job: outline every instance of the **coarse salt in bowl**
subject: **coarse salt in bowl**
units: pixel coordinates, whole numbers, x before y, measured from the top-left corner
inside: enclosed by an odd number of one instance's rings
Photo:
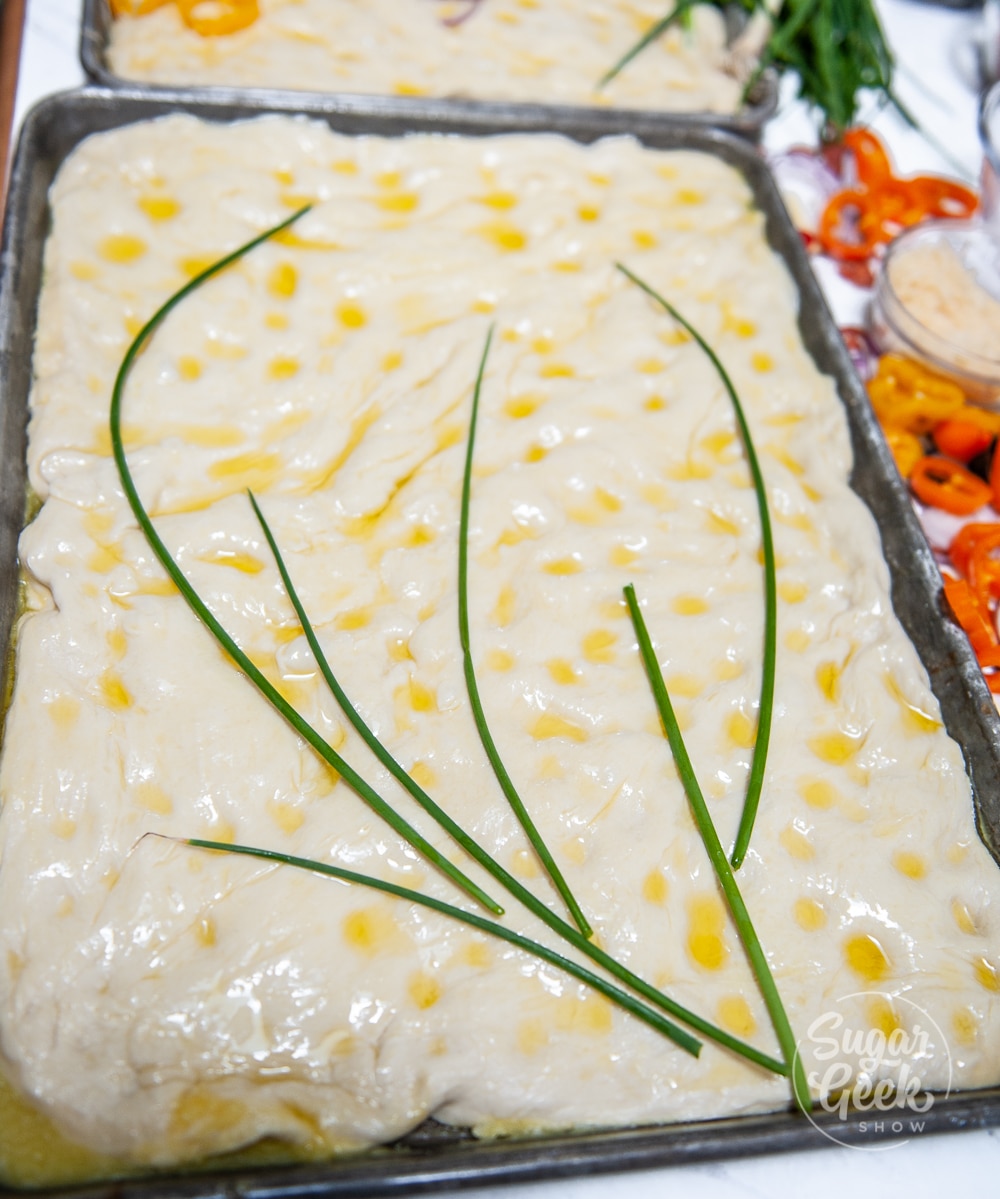
[[[924,223],[905,231],[891,243],[876,284],[871,313],[872,332],[880,350],[901,352],[954,379],[974,402],[1000,406],[1000,240],[985,222],[943,220]]]

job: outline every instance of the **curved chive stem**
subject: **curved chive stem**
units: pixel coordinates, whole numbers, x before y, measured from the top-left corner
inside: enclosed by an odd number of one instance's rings
[[[652,25],[642,36],[601,78],[595,88],[600,90],[614,79],[625,67],[645,49],[656,40],[673,24],[681,20],[694,5],[705,0],[681,0],[671,12]]]
[[[760,522],[764,577],[765,609],[763,656],[757,729],[743,810],[731,858],[733,867],[738,869],[744,860],[752,833],[762,790],[773,715],[776,662],[777,608],[775,556],[765,483],[743,408],[730,377],[716,353],[692,325],[663,297],[621,263],[616,263],[618,269],[671,315],[695,340],[712,362],[731,400],[755,490]]]
[[[404,768],[384,746],[351,703],[332,670],[291,578],[282,554],[271,529],[252,492],[248,492],[250,502],[274,557],[285,589],[293,606],[304,634],[325,680],[346,717],[378,759],[426,812],[471,856],[479,860],[485,853],[461,827],[415,782]],[[498,916],[504,915],[504,908],[490,899],[485,905]]]
[[[812,1103],[801,1059],[797,1053],[794,1035],[770,969],[694,772],[633,587],[630,583],[623,589],[638,641],[639,650],[669,744],[698,829],[755,975],[792,1079],[793,1094],[797,1105],[805,1112],[811,1110]]]
[[[388,805],[374,790],[292,707],[234,641],[198,595],[157,533],[135,487],[123,445],[121,433],[121,412],[126,382],[135,361],[147,340],[177,304],[203,283],[242,257],[252,249],[290,225],[309,209],[307,205],[284,221],[250,240],[197,275],[166,301],[143,326],[127,350],[115,379],[110,410],[110,434],[113,453],[125,495],[136,519],[154,553],[188,604],[220,645],[263,696],[322,758],[335,769],[365,802],[422,855],[471,896],[490,910],[499,911],[498,905]]]
[[[255,847],[188,838],[186,844],[198,848],[257,857],[321,874],[374,889],[443,914],[515,946],[554,966],[591,987],[622,1008],[670,1039],[687,1052],[698,1057],[702,1044],[684,1030],[594,973],[541,944],[491,921],[410,889],[322,862]]]
[[[480,739],[501,788],[537,855],[579,929],[589,939],[593,931],[529,814],[506,769],[495,744],[484,713],[473,661],[469,623],[468,579],[468,538],[470,518],[472,471],[479,405],[484,374],[493,335],[492,326],[487,335],[474,386],[462,487],[458,560],[458,615],[464,674],[470,703]]]
[[[577,929],[553,912],[465,832],[410,776],[377,737],[351,702],[329,664],[294,586],[277,544],[262,512],[251,495],[252,501],[266,538],[275,556],[283,582],[324,677],[344,714],[378,759],[417,802],[421,804],[464,849],[516,899],[558,935],[605,969],[625,985],[725,1048],[772,1072],[783,1075],[788,1072],[783,1064],[710,1023],[664,995],[583,936]]]

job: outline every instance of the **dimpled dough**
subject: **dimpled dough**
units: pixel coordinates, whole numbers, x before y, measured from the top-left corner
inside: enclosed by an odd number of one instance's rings
[[[108,52],[110,69],[123,77],[161,83],[257,86],[409,96],[434,96],[670,110],[678,112],[735,112],[742,103],[743,80],[761,31],[755,21],[736,45],[727,50],[724,19],[716,9],[705,5],[692,11],[687,28],[670,28],[602,89],[597,83],[665,12],[663,0],[485,0],[462,23],[448,24],[471,0],[259,0],[259,17],[245,29],[225,36],[203,36],[185,25],[175,4],[169,3],[140,18],[121,17],[112,23]]]
[[[875,525],[846,483],[851,456],[842,408],[798,340],[795,291],[739,175],[708,155],[648,150],[623,137],[584,148],[556,137],[349,139],[307,121],[269,118],[223,128],[178,116],[89,138],[54,184],[31,404],[29,479],[43,505],[20,539],[27,589],[0,781],[0,1043],[9,1080],[69,1138],[134,1163],[187,1160],[277,1134],[310,1151],[362,1147],[400,1135],[429,1115],[489,1132],[671,1121],[785,1107],[788,1084],[707,1042],[698,1060],[553,967],[447,918],[363,888],[264,862],[194,850],[169,837],[233,840],[332,862],[472,907],[306,748],[219,651],[157,565],[122,496],[106,430],[111,381],[137,328],[187,277],[310,200],[314,209],[186,300],[156,333],[128,379],[124,434],[137,485],[165,541],[212,609],[274,684],[391,802],[497,897],[506,898],[406,797],[360,743],[324,686],[244,492],[258,496],[332,666],[360,711],[409,772],[513,873],[560,911],[487,766],[466,699],[455,612],[459,498],[473,383],[488,329],[496,330],[482,390],[470,528],[471,638],[485,708],[507,766],[604,947],[681,1002],[774,1055],[778,1046],[683,796],[642,669],[621,589],[633,581],[720,837],[730,845],[742,810],[760,682],[763,600],[758,511],[729,401],[703,351],[613,266],[620,259],[670,298],[722,356],[745,403],[774,515],[779,603],[776,710],[764,795],[741,885],[798,1036],[845,995],[855,1027],[908,1029],[914,1002],[935,1021],[921,1079],[967,1087],[997,1082],[999,928],[991,903],[997,869],[975,834],[969,784],[912,647],[892,614]],[[505,924],[557,947],[560,943],[511,899]]]

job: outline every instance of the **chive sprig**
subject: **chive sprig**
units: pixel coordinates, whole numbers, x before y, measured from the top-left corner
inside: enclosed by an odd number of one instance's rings
[[[811,1107],[811,1099],[801,1059],[798,1055],[793,1031],[765,955],[699,784],[678,723],[633,585],[629,584],[623,589],[636,634],[642,660],[680,778],[699,832],[759,987],[790,1073],[794,1098],[801,1110],[808,1112]]]
[[[673,25],[680,22],[696,3],[701,3],[705,0],[679,0],[675,8],[657,21],[630,47],[600,79],[597,84],[597,89],[601,90],[619,74],[643,51],[657,40]]]
[[[760,802],[773,717],[776,664],[777,623],[776,566],[771,522],[764,479],[743,406],[727,371],[716,353],[694,326],[663,296],[624,265],[618,262],[617,268],[659,305],[692,336],[711,361],[729,396],[740,433],[755,492],[759,516],[763,564],[765,608],[762,669],[756,733],[743,810],[731,858],[733,868],[739,868],[745,858]]]
[[[702,1044],[683,1029],[592,971],[536,941],[513,931],[500,924],[409,888],[331,864],[264,848],[195,838],[184,838],[183,842],[194,848],[260,858],[366,887],[431,910],[506,942],[554,966],[587,985],[673,1041],[697,1058]]]
[[[593,931],[520,796],[499,754],[484,711],[472,654],[469,616],[468,551],[473,460],[480,399],[485,369],[493,335],[492,326],[487,336],[478,369],[473,393],[462,485],[460,518],[458,576],[458,609],[459,631],[466,687],[479,738],[503,793],[548,875],[567,907],[575,923],[585,937],[591,938]]]
[[[388,804],[351,766],[286,700],[229,634],[197,593],[158,534],[138,494],[124,450],[121,426],[121,412],[126,382],[138,356],[152,334],[177,305],[205,282],[301,217],[312,206],[305,206],[284,221],[251,239],[196,275],[158,308],[142,327],[128,348],[115,378],[110,408],[110,435],[112,450],[127,501],[153,552],[191,609],[233,661],[263,696],[324,761],[334,768],[365,802],[428,861],[486,908],[498,915],[504,910]]]

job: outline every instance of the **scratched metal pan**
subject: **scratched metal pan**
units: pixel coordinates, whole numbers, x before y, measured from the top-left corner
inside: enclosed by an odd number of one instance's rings
[[[395,1145],[323,1163],[243,1166],[217,1161],[185,1175],[134,1178],[45,1193],[112,1199],[207,1199],[237,1195],[252,1199],[309,1199],[409,1194],[501,1182],[516,1182],[626,1170],[830,1145],[825,1127],[842,1142],[871,1142],[871,1120],[861,1111],[840,1122],[836,1112],[819,1115],[816,1127],[790,1110],[768,1114],[640,1128],[485,1141],[430,1121]],[[766,165],[747,142],[724,132],[679,123],[644,132],[643,141],[658,148],[696,149],[717,156],[741,171],[766,218],[766,233],[775,251],[783,257],[800,291],[800,334],[818,366],[835,379],[850,422],[855,458],[852,482],[878,522],[891,575],[895,608],[924,661],[949,731],[963,747],[975,794],[981,831],[995,858],[1000,841],[1000,721],[964,635],[944,616],[939,575],[846,352]],[[64,157],[87,135],[182,110],[223,124],[268,111],[311,115],[348,134],[396,135],[429,129],[479,137],[494,131],[456,111],[449,119],[391,116],[297,98],[273,98],[268,106],[193,99],[190,94],[94,89],[52,97],[34,109],[25,122],[13,168],[2,247],[0,295],[0,643],[8,645],[18,603],[16,540],[25,519],[25,429],[36,306],[41,281],[43,247],[49,226],[47,190]],[[1000,1125],[1000,1087],[941,1096],[925,1116],[923,1134]],[[607,129],[582,118],[563,131],[583,142],[596,141]],[[886,1137],[910,1131],[888,1125]]]
[[[705,113],[674,114],[652,109],[631,109],[554,105],[540,103],[397,96],[353,93],[328,93],[341,110],[359,109],[379,112],[388,117],[446,123],[456,114],[466,124],[502,125],[506,129],[560,128],[585,120],[607,132],[641,132],[666,120],[697,128],[709,127],[722,128],[752,140],[759,140],[766,122],[776,111],[779,97],[777,74],[767,69],[754,86],[743,107],[735,114]],[[123,77],[110,68],[108,53],[113,21],[109,0],[84,0],[80,42],[80,60],[89,78],[103,86],[161,94],[171,89]],[[193,97],[236,103],[268,104],[276,94],[274,90],[216,85],[187,87],[182,89]],[[745,13],[735,4],[726,17],[731,38],[745,20]],[[290,95],[310,97],[305,103],[313,103],[318,93],[296,92],[283,96],[282,103],[291,102]]]

